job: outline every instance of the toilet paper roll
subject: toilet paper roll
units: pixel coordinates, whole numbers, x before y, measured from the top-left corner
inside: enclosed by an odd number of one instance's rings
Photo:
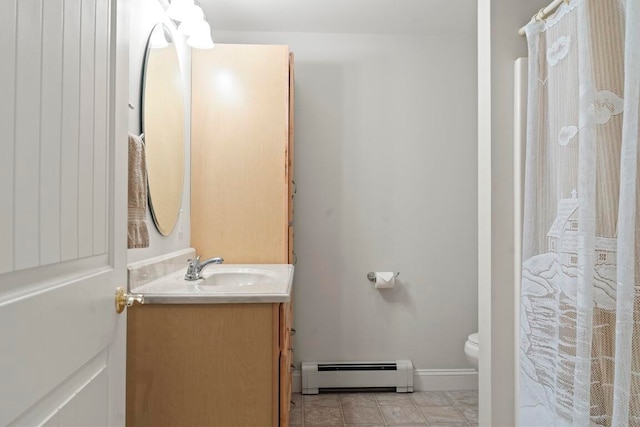
[[[375,272],[375,288],[394,288],[395,284],[395,273],[391,272]]]

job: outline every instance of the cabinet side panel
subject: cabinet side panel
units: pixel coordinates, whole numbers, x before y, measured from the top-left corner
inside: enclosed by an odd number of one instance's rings
[[[293,225],[294,215],[294,206],[295,188],[294,181],[295,177],[294,172],[294,168],[295,164],[294,159],[294,134],[295,128],[294,124],[295,112],[295,84],[294,61],[294,54],[290,52],[289,61],[289,107],[288,128],[289,132],[288,139],[288,182],[289,202],[288,219],[289,225]]]
[[[280,322],[279,328],[280,342],[279,377],[280,415],[280,426],[289,426],[291,403],[291,383],[293,367],[292,362],[292,358],[293,344],[291,335],[292,323],[292,302],[280,304],[279,316]]]
[[[280,382],[280,366],[279,361],[280,359],[281,319],[280,313],[282,304],[272,304],[272,329],[273,333],[272,350],[272,388],[273,392],[272,411],[272,425],[276,426],[280,425],[279,420],[281,420],[282,416],[280,409],[281,405]]]

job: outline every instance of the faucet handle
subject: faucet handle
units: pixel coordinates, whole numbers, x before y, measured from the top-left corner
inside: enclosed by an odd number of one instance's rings
[[[185,275],[185,279],[190,280],[195,280],[197,279],[199,275],[200,265],[200,256],[196,256],[196,258],[192,259],[191,258],[187,260],[188,262],[187,270]]]
[[[188,261],[187,274],[189,276],[194,276],[196,275],[200,265],[200,256],[195,257],[197,258],[191,259],[191,258],[186,261]]]

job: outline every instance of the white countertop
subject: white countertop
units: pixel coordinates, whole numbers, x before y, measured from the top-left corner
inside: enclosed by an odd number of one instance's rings
[[[184,280],[185,268],[144,284],[130,289],[130,293],[144,295],[145,304],[206,304],[229,303],[274,303],[290,301],[294,269],[294,265],[286,264],[223,264],[207,266],[203,272],[203,279],[192,281]]]

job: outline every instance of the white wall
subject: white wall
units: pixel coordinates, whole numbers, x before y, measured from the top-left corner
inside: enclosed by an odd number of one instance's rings
[[[185,90],[185,173],[181,208],[182,213],[174,230],[169,236],[165,237],[160,234],[155,226],[149,208],[147,212],[147,217],[150,240],[149,248],[128,250],[128,261],[133,262],[186,248],[190,246],[190,132],[191,78],[191,53],[182,36],[167,17],[165,11],[168,6],[167,0],[138,0],[131,3],[130,54],[130,71],[129,90],[130,102],[137,108],[129,113],[129,132],[136,134],[141,133],[142,79],[145,54],[149,35],[157,22],[164,22],[169,26],[176,42]],[[179,230],[182,222],[182,231]]]
[[[222,32],[214,32],[215,42],[288,44],[296,55],[296,121],[295,180],[299,191],[295,201],[295,250],[298,256],[294,291],[295,355],[296,361],[410,358],[418,369],[468,369],[463,349],[467,334],[477,331],[477,150],[476,36],[419,36]],[[367,271],[400,271],[399,284],[395,290],[376,290],[366,279]]]
[[[480,127],[479,140],[481,180],[479,215],[480,228],[479,253],[483,255],[480,261],[479,288],[480,299],[479,305],[481,353],[480,368],[480,426],[499,426],[516,425],[515,414],[515,397],[514,286],[514,79],[514,60],[527,54],[526,39],[518,35],[518,29],[528,21],[542,7],[548,4],[549,0],[484,0],[479,3],[479,87],[490,89],[479,93]],[[490,170],[490,180],[484,181],[487,175]],[[490,119],[490,127],[485,121]]]

